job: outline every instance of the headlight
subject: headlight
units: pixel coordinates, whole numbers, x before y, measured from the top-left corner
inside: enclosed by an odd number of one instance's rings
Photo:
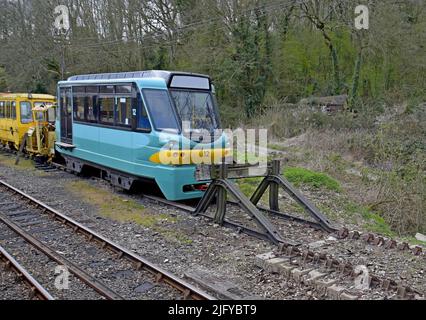
[[[179,147],[179,143],[176,141],[170,141],[163,147],[166,149],[177,149]]]

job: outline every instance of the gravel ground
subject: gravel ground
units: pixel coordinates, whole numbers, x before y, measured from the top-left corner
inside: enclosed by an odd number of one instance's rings
[[[135,195],[128,195],[112,188],[105,182],[79,178],[63,172],[45,173],[33,170],[19,170],[0,164],[0,178],[30,194],[116,242],[181,277],[187,272],[201,268],[208,270],[215,275],[229,281],[259,297],[267,299],[317,299],[308,288],[302,288],[291,281],[286,281],[282,276],[265,273],[254,265],[256,255],[275,250],[275,246],[243,234],[238,234],[229,229],[220,227],[201,217],[193,217],[179,210],[162,205]],[[84,201],[81,197],[69,192],[68,185],[75,181],[84,181],[95,187],[127,199],[133,199],[153,212],[175,218],[175,222],[167,221],[161,222],[161,228],[178,237],[130,222],[119,222],[100,216],[97,208]],[[363,255],[367,247],[359,241],[357,245],[343,241],[329,251],[346,258],[352,256],[344,250],[353,250],[357,252],[352,255],[361,262],[374,261],[370,267],[377,272],[384,270],[386,275],[401,274],[407,270],[412,270],[406,277],[406,283],[424,292],[424,277],[420,278],[424,269],[424,256],[416,257],[393,250],[387,251],[378,258],[372,254]],[[284,238],[305,243],[328,239],[329,235],[295,223],[279,222],[278,226]],[[230,209],[230,216],[247,220],[239,213]],[[377,298],[376,293],[372,293],[365,298]],[[190,241],[179,241],[183,237]],[[125,285],[135,287],[132,282]],[[360,248],[353,248],[359,244]]]
[[[0,263],[0,300],[30,300],[30,290],[28,286],[24,282],[19,280],[16,273],[12,271],[6,270],[3,263]]]

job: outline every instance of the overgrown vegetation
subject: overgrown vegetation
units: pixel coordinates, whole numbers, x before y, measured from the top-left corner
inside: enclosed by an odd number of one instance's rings
[[[1,155],[0,153],[0,165],[6,166],[9,167],[13,167],[13,168],[23,172],[30,171],[34,172],[36,175],[40,176],[44,176],[47,174],[41,170],[37,170],[34,166],[34,162],[33,161],[28,159],[20,158],[18,165],[15,165],[16,159],[17,158],[9,156]]]
[[[285,148],[292,166],[306,166],[315,170],[329,173],[345,183],[345,190],[354,200],[370,210],[377,217],[376,222],[382,222],[399,235],[410,235],[426,231],[426,209],[425,205],[426,183],[426,104],[419,104],[415,107],[409,104],[388,109],[370,116],[367,120],[360,117],[345,118],[344,113],[333,116],[327,115],[322,122],[313,121],[315,111],[310,111],[311,116],[305,117],[305,122],[292,122],[292,126],[299,129],[296,142]],[[282,131],[282,137],[292,137]],[[387,226],[382,231],[388,233]],[[269,119],[261,119],[266,123]],[[308,114],[307,110],[301,112]]]
[[[77,193],[85,199],[90,200],[91,204],[99,208],[98,213],[102,216],[116,221],[125,222],[132,222],[148,228],[152,227],[163,219],[167,219],[167,216],[155,215],[152,214],[141,205],[132,200],[125,199],[119,196],[112,194],[106,190],[94,187],[83,181],[70,182],[69,189],[75,193]]]
[[[190,244],[191,240],[183,234],[174,231],[161,225],[164,223],[171,224],[177,223],[177,219],[165,214],[154,213],[134,200],[122,197],[114,194],[110,191],[95,187],[84,181],[76,181],[71,183],[68,187],[70,191],[86,199],[88,204],[95,206],[98,210],[99,215],[112,220],[124,223],[129,222],[137,224],[155,231],[172,241],[176,241],[183,244]]]

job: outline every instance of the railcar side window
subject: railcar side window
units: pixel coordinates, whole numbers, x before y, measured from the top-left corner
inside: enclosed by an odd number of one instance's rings
[[[56,121],[56,112],[55,108],[50,108],[47,115],[48,117],[47,121],[53,123]]]
[[[98,119],[97,97],[98,97],[98,86],[89,86],[85,87],[81,86],[73,87],[73,99],[74,117],[75,121],[96,123]]]
[[[6,102],[6,107],[5,118],[10,119],[11,117],[10,118],[11,114],[10,110],[11,108],[11,102],[9,101]]]
[[[100,93],[109,94],[114,94],[114,86],[110,85],[106,86],[100,86]]]
[[[102,123],[110,124],[114,124],[114,108],[115,102],[113,97],[107,98],[103,98],[105,97],[99,99],[99,103],[100,117]]]
[[[26,124],[33,122],[32,111],[31,103],[29,102],[21,102],[20,104],[21,122],[21,123]]]
[[[160,131],[167,130],[179,131],[179,128],[177,120],[168,91],[164,90],[159,90],[147,89],[143,91],[144,97],[150,112],[151,118],[156,129]]]
[[[133,93],[131,85],[120,85],[116,86],[116,93],[118,94],[122,94],[131,95]]]
[[[16,120],[16,102],[14,101],[12,101],[11,112],[11,118],[14,120]]]
[[[73,114],[76,121],[96,124],[97,123],[111,127],[115,126],[129,129],[135,126],[135,129],[143,131],[151,131],[151,126],[146,108],[143,106],[142,97],[135,84],[125,83],[113,85],[100,85],[78,86],[73,87]],[[154,92],[149,96],[153,99],[153,103],[158,109],[159,117],[158,122],[159,126],[164,126],[164,129],[178,129],[177,123],[172,103],[167,91],[160,92],[155,98],[155,92],[160,90],[150,90]]]
[[[148,116],[146,108],[143,103],[140,95],[138,95],[137,101],[138,107],[138,111],[137,109],[138,114],[138,118],[137,127],[138,130],[147,131],[151,131],[151,125]]]
[[[98,111],[97,107],[96,102],[97,97],[95,96],[90,95],[86,97],[86,102],[88,104],[84,107],[88,110],[86,111],[87,117],[87,121],[92,122],[97,122],[98,116]]]
[[[97,106],[98,88],[97,86],[87,86],[86,89],[86,103],[85,107],[87,119],[88,122],[97,122],[98,120],[98,110]]]
[[[5,103],[4,101],[0,101],[0,118],[4,118],[5,112]]]
[[[117,97],[116,99],[115,97],[116,115],[117,119],[116,120],[117,125],[126,126],[130,127],[131,125],[132,113],[132,98],[128,97],[124,97],[124,98]]]
[[[85,87],[73,87],[73,103],[74,115],[74,119],[78,121],[85,121]]]

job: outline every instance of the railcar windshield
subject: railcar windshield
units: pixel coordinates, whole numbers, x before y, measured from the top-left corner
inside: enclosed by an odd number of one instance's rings
[[[55,110],[56,109],[52,108],[53,104],[52,102],[36,102],[34,103],[34,107],[35,109],[44,108],[50,108],[48,109],[47,109],[46,118],[46,120],[44,116],[44,112],[37,112],[37,119],[38,121],[42,121],[55,122],[56,118],[55,114]]]
[[[211,132],[219,128],[219,124],[215,102],[210,91],[205,91],[178,90],[173,89],[171,93],[181,120],[189,125],[191,131],[204,129]]]

